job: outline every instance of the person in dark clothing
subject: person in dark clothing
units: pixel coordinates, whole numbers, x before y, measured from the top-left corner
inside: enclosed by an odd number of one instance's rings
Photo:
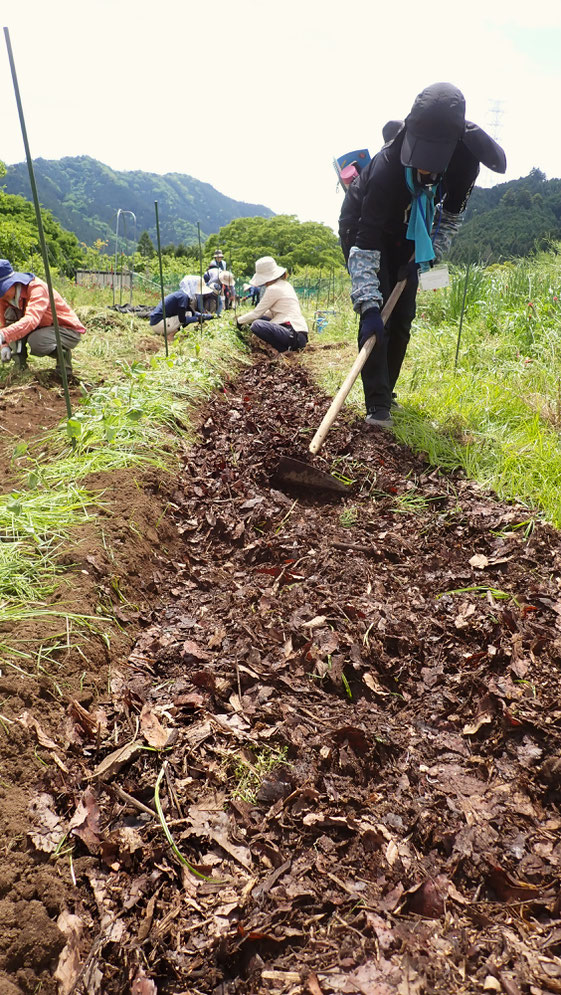
[[[180,327],[185,327],[189,324],[210,319],[214,317],[211,313],[192,311],[189,297],[183,291],[179,290],[166,296],[164,300],[166,321],[166,328],[168,337],[173,337]],[[164,335],[164,326],[162,302],[160,301],[151,313],[149,320],[152,332]]]
[[[465,101],[462,93],[450,83],[436,83],[419,93],[403,125],[354,182],[346,197],[340,217],[341,240],[352,282],[351,297],[355,311],[360,315],[358,340],[360,349],[370,337],[376,336],[376,343],[362,370],[368,426],[391,427],[393,393],[409,343],[411,325],[415,314],[419,267],[427,268],[444,257],[462,221],[466,205],[482,163],[499,174],[506,171],[506,159],[503,150],[479,127],[465,120]],[[407,283],[384,329],[381,310],[396,282],[406,277]]]
[[[251,304],[255,306],[259,303],[260,298],[263,288],[258,287],[254,287],[249,284],[243,284],[243,295],[241,298],[242,303],[249,299]]]

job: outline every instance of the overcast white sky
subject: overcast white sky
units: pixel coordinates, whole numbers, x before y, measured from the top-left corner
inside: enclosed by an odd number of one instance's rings
[[[536,165],[550,177],[561,177],[561,148],[556,108],[561,88],[561,3],[557,0],[476,0],[428,4],[427,0],[369,0],[365,3],[325,0],[238,0],[196,4],[189,0],[27,0],[23,6],[5,5],[3,23],[9,28],[32,156],[54,159],[87,153],[115,169],[186,173],[208,182],[229,196],[335,226],[341,202],[331,158],[361,146],[377,151],[386,119],[405,117],[418,91],[441,79],[458,85],[467,99],[467,117],[494,134],[490,105],[498,102],[502,111],[497,137],[507,153],[506,178],[482,170],[480,181],[487,186],[527,174]],[[25,158],[4,37],[0,57],[3,126],[0,157],[8,164]]]

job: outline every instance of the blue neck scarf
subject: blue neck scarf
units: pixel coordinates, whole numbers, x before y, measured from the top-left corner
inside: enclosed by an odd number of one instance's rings
[[[406,184],[412,195],[411,209],[407,232],[407,238],[415,242],[415,262],[422,264],[426,263],[435,258],[435,254],[431,238],[431,233],[435,210],[435,198],[436,186],[419,187],[415,185],[413,178],[413,171],[412,167],[405,167]]]

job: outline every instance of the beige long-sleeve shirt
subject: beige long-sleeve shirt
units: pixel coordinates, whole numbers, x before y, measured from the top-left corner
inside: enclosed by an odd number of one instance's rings
[[[295,331],[308,333],[308,326],[300,308],[299,302],[294,288],[284,279],[280,279],[267,287],[259,303],[255,309],[238,317],[239,324],[249,324],[258,319],[267,319],[280,324],[289,323]]]

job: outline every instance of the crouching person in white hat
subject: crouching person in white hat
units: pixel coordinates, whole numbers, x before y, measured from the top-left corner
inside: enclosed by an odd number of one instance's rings
[[[256,260],[255,273],[250,282],[251,286],[266,288],[257,306],[252,311],[237,317],[237,328],[250,324],[252,333],[279,352],[298,351],[304,348],[308,341],[308,326],[302,314],[295,290],[288,282],[286,269],[276,263],[273,257],[265,256]]]
[[[198,276],[186,274],[180,282],[179,288],[189,299],[191,311],[211,313],[218,310],[217,305],[217,291]]]

